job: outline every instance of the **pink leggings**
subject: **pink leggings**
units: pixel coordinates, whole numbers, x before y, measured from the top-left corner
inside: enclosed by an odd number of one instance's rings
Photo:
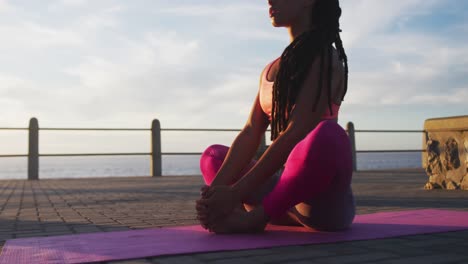
[[[352,167],[352,157],[349,139],[345,131],[336,122],[326,120],[319,123],[319,125],[294,147],[285,163],[284,170],[281,175],[277,177],[273,176],[254,196],[260,193],[265,212],[271,219],[280,218],[288,211],[293,212],[311,227],[326,230],[340,230],[348,228],[354,219],[355,211],[354,198],[351,189]],[[221,145],[212,145],[202,155],[200,162],[201,171],[206,184],[210,185],[224,161],[229,148]],[[292,208],[299,203],[304,203],[310,205],[310,212],[300,215]],[[254,160],[241,172],[240,178],[256,164]]]

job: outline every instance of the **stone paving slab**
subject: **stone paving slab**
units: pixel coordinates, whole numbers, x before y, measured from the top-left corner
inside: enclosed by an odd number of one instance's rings
[[[165,177],[129,177],[45,180],[36,181],[8,180],[0,181],[0,246],[3,246],[5,240],[16,238],[117,231],[180,225],[197,224],[194,207],[202,181],[200,176],[169,176]],[[117,263],[297,263],[468,263],[468,231],[441,233],[374,240],[300,246],[281,247],[267,249],[206,253],[148,258],[135,260],[109,262]],[[422,170],[403,171],[390,171],[357,172],[353,177],[353,190],[355,194],[358,214],[428,208],[434,208],[456,210],[468,210],[468,191],[423,190],[427,178]]]

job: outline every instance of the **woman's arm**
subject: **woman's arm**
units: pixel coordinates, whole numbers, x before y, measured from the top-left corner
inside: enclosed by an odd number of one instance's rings
[[[232,195],[230,184],[242,177],[241,172],[250,162],[257,150],[261,140],[269,124],[268,119],[261,108],[259,101],[259,96],[257,93],[250,115],[246,124],[234,141],[230,148],[222,165],[210,187],[206,188],[202,188],[202,199],[198,200],[196,206],[197,212],[197,216],[204,228],[208,228],[221,216],[228,214],[240,201]],[[210,210],[207,209],[210,204]]]
[[[314,112],[313,103],[320,89],[318,86],[320,71],[321,58],[319,57],[313,63],[297,97],[295,107],[291,114],[290,121],[287,127],[270,146],[253,168],[241,179],[233,185],[232,189],[235,196],[242,201],[253,191],[255,190],[279,169],[283,166],[293,148],[311,131],[317,126],[327,106],[328,98],[325,91],[322,91],[317,107]],[[328,87],[328,83],[327,78],[323,78],[323,87]],[[324,62],[324,69],[328,68],[327,58]]]
[[[261,108],[258,93],[257,95],[249,117],[246,124],[242,130],[238,135],[232,144],[222,165],[214,180],[213,181],[211,186],[224,185],[232,184],[236,180],[243,176],[238,174],[250,163],[256,152],[260,144],[260,142],[269,124],[268,120]]]

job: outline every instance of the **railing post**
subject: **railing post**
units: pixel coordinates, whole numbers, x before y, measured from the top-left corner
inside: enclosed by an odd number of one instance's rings
[[[356,153],[355,134],[355,130],[354,125],[352,122],[348,122],[347,125],[347,130],[351,145],[352,154],[353,166],[353,171],[356,172],[357,170],[357,160]]]
[[[31,118],[29,124],[29,140],[28,169],[28,180],[39,180],[39,129],[38,120],[35,118]]]
[[[153,177],[156,176],[161,176],[162,174],[162,165],[161,144],[161,130],[160,123],[158,119],[154,119],[152,122],[152,126],[151,130],[152,134],[151,141],[151,172]]]

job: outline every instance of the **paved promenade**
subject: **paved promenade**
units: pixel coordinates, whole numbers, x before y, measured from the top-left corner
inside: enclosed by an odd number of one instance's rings
[[[139,177],[84,179],[42,180],[33,182],[20,180],[0,180],[0,245],[3,246],[5,240],[17,238],[114,231],[178,225],[196,224],[194,202],[198,197],[199,188],[202,184],[201,178],[192,176],[155,177]],[[179,256],[159,257],[127,261],[119,261],[110,263],[284,263],[462,263],[468,263],[468,231],[464,231],[374,240],[303,246],[283,247],[268,249],[196,254]],[[468,191],[422,190],[426,180],[425,172],[419,170],[410,171],[360,172],[353,175],[353,189],[356,197],[357,213],[362,214],[384,211],[391,211],[428,208],[435,208],[468,211]]]

